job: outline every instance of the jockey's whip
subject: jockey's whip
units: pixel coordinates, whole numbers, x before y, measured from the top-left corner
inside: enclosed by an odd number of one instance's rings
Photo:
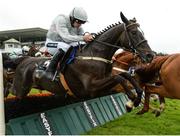
[[[58,70],[56,70],[54,75],[51,81],[54,81],[58,72]]]

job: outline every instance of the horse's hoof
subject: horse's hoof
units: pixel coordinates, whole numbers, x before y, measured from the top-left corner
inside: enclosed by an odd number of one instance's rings
[[[135,114],[139,115],[144,114],[140,111]]]
[[[130,107],[126,105],[126,108],[127,112],[131,112],[132,111],[132,107]]]
[[[141,101],[141,99],[137,98],[136,100],[135,98],[134,105],[135,107],[139,106],[139,105]]]
[[[125,107],[126,105],[126,108],[127,112],[131,112],[134,105],[134,103],[130,100],[131,101],[127,101]]]
[[[135,114],[140,115],[141,115],[145,113],[145,112],[141,110],[142,111],[140,111]]]
[[[141,115],[149,111],[145,109],[143,109],[141,110],[135,114]]]
[[[159,117],[161,113],[159,110],[155,110],[153,113],[155,114],[155,117]]]

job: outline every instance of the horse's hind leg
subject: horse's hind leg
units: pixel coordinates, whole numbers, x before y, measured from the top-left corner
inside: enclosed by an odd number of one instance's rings
[[[143,113],[148,112],[149,108],[149,105],[150,93],[145,91],[145,96],[143,104],[143,109],[136,114],[145,114]]]
[[[134,87],[136,91],[137,95],[137,97],[134,102],[134,106],[136,107],[140,104],[143,91],[138,84],[134,78],[133,77],[132,78],[130,74],[123,72],[125,73],[121,73],[120,75],[127,79],[129,82],[130,80],[130,82]]]
[[[160,115],[160,114],[164,109],[165,101],[164,96],[168,96],[168,94],[165,89],[163,85],[157,86],[152,85],[150,84],[146,84],[146,92],[150,94],[158,94],[159,95],[160,105],[160,109],[156,110],[158,109],[152,108],[153,109],[155,114],[156,114],[156,117]]]
[[[7,97],[9,95],[11,87],[12,87],[12,83],[9,82],[8,81],[4,87],[4,97]]]
[[[16,79],[14,79],[13,84],[12,90],[12,94],[13,94],[18,97],[21,98],[25,96],[30,92],[32,84],[32,78],[28,78],[24,77],[25,78],[21,78],[21,81],[16,81]]]
[[[165,107],[165,98],[159,95],[157,96],[159,96],[160,106],[160,111],[164,111]]]
[[[157,109],[153,109],[153,113],[154,113],[156,117],[160,116],[161,112],[163,112],[165,108],[165,101],[164,97],[160,96],[159,94],[158,96],[160,104],[159,109],[155,108]]]

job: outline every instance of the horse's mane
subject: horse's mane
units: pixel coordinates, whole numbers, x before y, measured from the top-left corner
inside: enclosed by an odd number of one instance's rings
[[[91,33],[95,36],[94,39],[100,38],[98,37],[100,36],[106,32],[106,31],[110,30],[110,29],[115,27],[120,24],[122,23],[120,22],[116,23],[110,25],[106,27],[100,31],[95,33]],[[90,44],[94,41],[92,41],[88,43],[86,44],[88,45]],[[85,48],[87,47],[86,45]]]
[[[106,27],[100,31],[96,33],[95,34],[95,38],[97,38],[104,33],[110,29],[122,23],[120,22],[116,23],[110,25]]]

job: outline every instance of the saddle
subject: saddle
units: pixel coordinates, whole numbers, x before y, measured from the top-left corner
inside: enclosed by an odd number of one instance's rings
[[[72,63],[75,58],[75,55],[78,48],[76,47],[70,47],[61,60],[58,64],[57,68],[54,75],[53,80],[58,78],[59,80],[59,73],[62,73],[63,74],[67,65],[71,63]],[[39,65],[36,65],[37,69],[36,70],[36,78],[40,78],[41,73],[45,72],[48,67],[48,64],[49,66],[51,60],[46,60],[45,62]]]

